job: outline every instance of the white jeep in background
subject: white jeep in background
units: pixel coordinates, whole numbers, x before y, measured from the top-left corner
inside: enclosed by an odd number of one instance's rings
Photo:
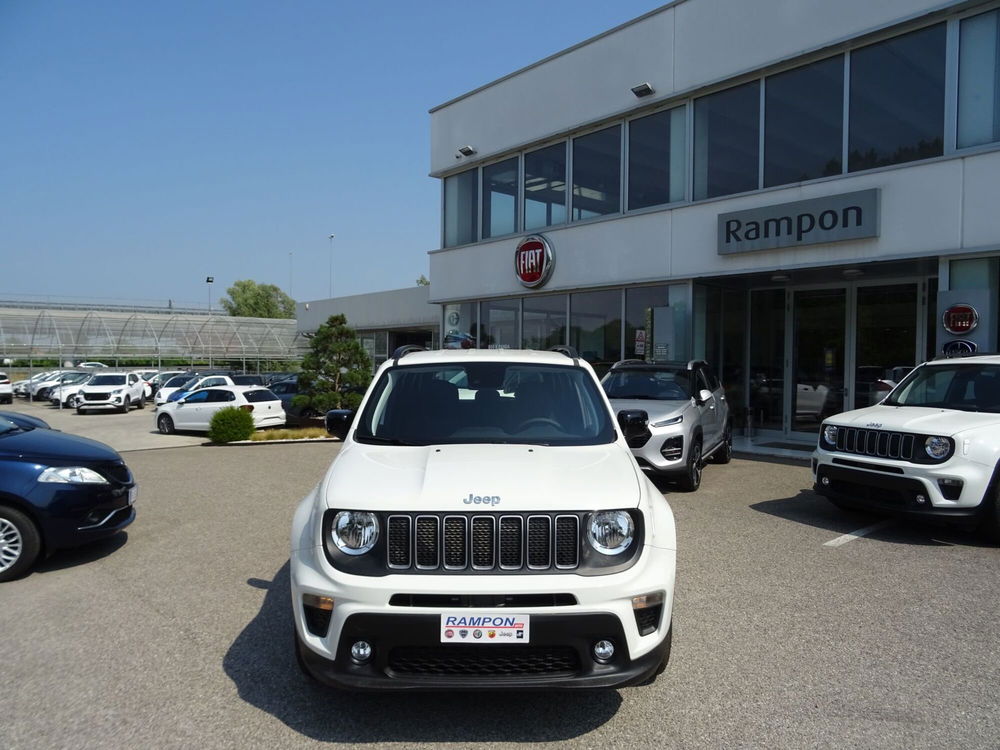
[[[967,527],[980,525],[997,537],[1000,532],[1000,355],[934,360],[915,368],[877,405],[829,417],[824,421],[812,462],[816,491],[839,507],[946,520]]]
[[[141,409],[145,408],[145,383],[137,372],[112,373],[98,372],[78,391],[76,411],[81,414],[91,410],[101,410],[112,409],[124,413],[132,406]]]
[[[327,429],[343,433],[344,445],[321,482],[300,504],[292,522],[290,572],[297,659],[308,676],[337,687],[396,690],[608,688],[645,682],[659,674],[669,658],[676,555],[675,525],[669,503],[639,468],[626,442],[630,434],[645,430],[645,420],[616,419],[590,365],[567,347],[559,352],[480,350],[411,351],[405,346],[380,367],[349,431],[328,426],[347,412],[329,412]]]

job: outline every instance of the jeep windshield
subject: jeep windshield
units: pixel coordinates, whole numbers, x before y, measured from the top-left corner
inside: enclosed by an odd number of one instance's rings
[[[691,373],[684,367],[669,368],[665,367],[650,368],[644,367],[614,370],[606,375],[601,384],[608,397],[613,399],[644,400],[685,400],[692,397],[691,386]]]
[[[991,364],[963,363],[923,366],[913,371],[893,392],[883,403],[890,406],[915,407],[933,407],[968,411],[1000,413],[1000,366]]]
[[[568,446],[605,444],[615,441],[614,424],[593,378],[583,368],[520,363],[476,362],[394,367],[384,372],[374,389],[361,416],[354,438],[361,443],[393,445],[418,445],[472,443],[506,443]]]
[[[126,381],[126,376],[123,374],[120,375],[111,374],[107,375],[94,375],[88,383],[89,386],[104,386],[125,385]]]

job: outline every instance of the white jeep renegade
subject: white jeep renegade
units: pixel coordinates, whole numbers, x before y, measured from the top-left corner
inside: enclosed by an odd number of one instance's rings
[[[605,688],[644,682],[658,674],[669,659],[676,542],[673,515],[665,499],[639,469],[626,442],[629,432],[646,429],[641,419],[616,421],[591,367],[567,348],[558,352],[469,350],[411,351],[405,346],[379,369],[327,475],[296,509],[291,536],[291,589],[298,663],[308,675],[333,686],[367,689],[446,689]]]
[[[982,524],[995,535],[1000,534],[1000,511],[997,500],[1000,478],[1000,355],[929,361],[914,370],[878,405],[833,416],[824,421],[812,462],[816,491],[838,506],[905,515],[932,517],[970,527]]]

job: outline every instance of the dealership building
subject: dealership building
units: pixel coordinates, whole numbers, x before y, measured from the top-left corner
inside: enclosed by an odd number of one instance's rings
[[[1000,3],[945,3],[928,0],[753,0],[678,0],[432,109],[431,173],[441,181],[441,247],[430,252],[430,303],[440,305],[441,346],[486,348],[572,346],[600,370],[619,359],[706,359],[724,380],[737,427],[765,442],[811,441],[823,416],[870,403],[915,364],[954,348],[996,352],[1000,233]]]

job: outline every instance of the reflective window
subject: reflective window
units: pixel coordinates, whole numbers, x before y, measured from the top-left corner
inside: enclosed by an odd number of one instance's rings
[[[683,200],[685,196],[685,107],[672,109],[630,121],[628,128],[629,147],[628,162],[628,209],[633,210]]]
[[[476,304],[471,302],[444,305],[444,335],[442,349],[459,349],[478,348],[477,333]]]
[[[517,208],[518,158],[514,157],[482,168],[483,198],[482,213],[483,219],[482,233],[484,239],[513,233],[517,230]]]
[[[758,185],[759,161],[759,81],[750,83],[697,99],[694,106],[694,199],[703,199],[756,189]]]
[[[939,24],[854,51],[850,57],[849,172],[937,156],[943,153],[945,51],[945,24]]]
[[[765,113],[764,186],[770,186],[802,181],[842,173],[843,92],[844,58],[839,56],[767,78],[765,82]]]
[[[962,20],[960,35],[958,129],[958,147],[965,147],[1000,141],[1000,9]]]
[[[523,301],[523,329],[522,348],[544,350],[556,345],[566,344],[567,312],[567,300],[566,295],[526,296]]]
[[[524,155],[524,189],[525,193],[524,216],[524,230],[528,230],[565,223],[567,219],[566,212],[566,143],[559,143]]]
[[[578,220],[620,212],[621,161],[621,126],[618,125],[593,133],[573,139],[573,190],[572,219]]]
[[[444,246],[449,247],[474,242],[477,238],[477,170],[473,169],[444,179],[444,225],[445,229]]]
[[[621,291],[617,290],[580,293],[571,295],[570,343],[586,361],[592,365],[599,376],[604,374],[621,356]]]
[[[688,359],[687,332],[687,289],[685,284],[630,288],[626,290],[626,309],[624,355],[625,359],[642,359],[647,361],[684,360]]]
[[[480,315],[481,335],[479,344],[481,348],[496,349],[515,349],[519,347],[518,326],[518,315],[521,302],[515,298],[502,300],[482,302]]]

